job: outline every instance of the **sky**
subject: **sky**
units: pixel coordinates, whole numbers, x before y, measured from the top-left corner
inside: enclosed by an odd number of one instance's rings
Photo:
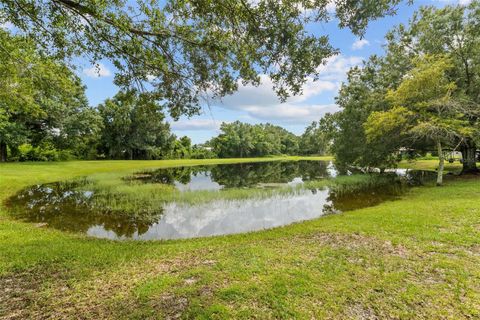
[[[347,71],[352,67],[359,65],[372,54],[383,54],[384,35],[393,27],[401,23],[406,24],[418,8],[423,5],[444,6],[450,4],[468,4],[470,0],[416,0],[413,5],[400,4],[396,16],[385,17],[370,23],[364,37],[360,39],[356,37],[347,29],[339,29],[335,21],[313,26],[311,31],[317,34],[328,34],[332,45],[340,50],[340,54],[329,59],[325,66],[321,66],[320,78],[316,81],[307,81],[303,89],[302,95],[289,98],[285,103],[280,103],[267,76],[262,76],[262,83],[259,87],[248,86],[239,88],[238,92],[219,101],[204,106],[200,115],[189,118],[184,117],[176,122],[169,119],[173,132],[178,136],[187,136],[191,138],[193,143],[202,143],[219,134],[219,127],[222,122],[232,122],[238,120],[252,124],[268,122],[283,127],[296,134],[301,134],[312,121],[317,121],[327,113],[339,110],[335,103],[335,97],[341,84],[346,78]],[[96,105],[115,94],[119,90],[113,83],[113,67],[106,61],[96,66],[84,65],[79,68],[79,75],[87,87],[86,93],[91,105]]]

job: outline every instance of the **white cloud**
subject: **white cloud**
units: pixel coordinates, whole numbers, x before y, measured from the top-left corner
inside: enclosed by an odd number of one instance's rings
[[[0,29],[7,30],[12,30],[14,26],[13,25],[13,24],[7,21],[5,22],[1,22],[0,25]]]
[[[282,123],[295,124],[305,124],[320,119],[327,113],[332,113],[339,110],[338,106],[334,104],[320,105],[299,105],[286,103],[284,104],[280,104],[268,106],[250,106],[243,109],[253,118],[265,121],[278,121]]]
[[[370,45],[370,42],[368,40],[364,39],[357,39],[352,45],[352,49],[355,50],[359,50],[366,46]]]
[[[221,103],[223,106],[236,108],[240,106],[263,105],[274,105],[280,102],[278,97],[273,88],[273,83],[267,75],[261,75],[261,83],[259,86],[249,85],[244,86],[240,85],[238,91],[232,95],[222,98]],[[306,100],[325,91],[335,91],[338,87],[335,82],[322,80],[315,81],[311,78],[309,78],[303,87],[303,94],[291,97],[286,101],[293,103],[298,103]]]
[[[220,126],[220,124],[224,121],[217,121],[210,119],[184,119],[186,120],[182,120],[176,121],[171,123],[171,128],[174,130],[181,131],[192,130],[196,131],[201,130],[218,130]]]
[[[303,87],[303,95],[290,97],[284,104],[280,102],[273,88],[273,84],[269,77],[265,75],[261,75],[261,84],[257,87],[252,85],[240,86],[237,92],[218,101],[215,104],[227,109],[244,112],[251,118],[264,121],[277,121],[287,123],[305,124],[314,120],[319,120],[326,112],[334,112],[338,110],[337,105],[312,103],[312,99],[328,91],[332,95],[339,89],[341,82],[346,79],[346,74],[350,68],[362,64],[363,58],[354,56],[350,57],[339,55],[327,59],[324,65],[320,66],[317,70],[320,73],[318,81],[314,81],[309,77]]]
[[[471,0],[433,0],[435,3],[435,1],[439,2],[448,3],[455,3],[453,4],[457,3],[461,5],[465,5],[464,6],[468,5],[473,1]]]
[[[319,79],[325,81],[333,81],[338,84],[345,80],[347,72],[353,67],[358,66],[362,64],[363,58],[356,56],[351,56],[349,57],[341,55],[339,55],[328,58],[325,64],[316,69],[320,74]]]
[[[327,4],[326,6],[327,12],[334,13],[336,9],[336,5],[334,1],[332,0],[330,0]]]
[[[300,3],[298,3],[296,4],[296,8],[298,8],[300,12],[302,12],[304,16],[309,17],[317,10],[313,9],[306,9],[304,4]],[[336,5],[335,0],[328,0],[328,1],[325,6],[325,8],[328,14],[329,14],[332,16],[335,14],[336,10]]]
[[[86,76],[93,78],[107,77],[111,76],[111,72],[110,71],[104,64],[100,63],[89,68],[84,69],[83,72]]]
[[[333,92],[338,90],[341,82],[345,80],[346,74],[350,68],[361,64],[363,59],[355,56],[350,57],[346,57],[342,55],[337,55],[326,60],[325,64],[320,66],[317,70],[320,74],[318,80],[314,82],[313,78],[308,78],[303,87],[303,94],[288,98],[287,103],[300,103],[326,92]],[[263,105],[274,105],[279,104],[279,100],[273,88],[273,84],[270,78],[266,75],[261,75],[261,83],[258,87],[251,85],[239,85],[239,90],[232,95],[223,98],[220,104],[226,107],[233,108],[237,108],[242,106]]]

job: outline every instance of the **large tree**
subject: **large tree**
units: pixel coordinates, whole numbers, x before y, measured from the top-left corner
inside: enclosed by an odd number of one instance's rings
[[[56,148],[63,150],[69,150],[76,159],[95,159],[97,156],[97,148],[100,142],[101,135],[103,128],[102,120],[96,108],[89,107],[84,96],[85,104],[66,110],[62,116],[62,120],[50,138]]]
[[[438,152],[439,161],[437,185],[442,185],[444,162],[444,146],[452,147],[456,140],[471,138],[474,131],[469,125],[467,117],[470,111],[474,112],[474,106],[466,107],[465,102],[454,96],[456,89],[456,84],[448,79],[446,74],[452,67],[451,61],[445,57],[437,56],[417,57],[413,62],[415,67],[406,75],[400,85],[394,90],[390,90],[387,94],[387,98],[393,107],[386,111],[378,111],[371,113],[364,125],[367,137],[369,141],[389,139],[399,142],[390,153],[401,147],[414,145],[417,140],[424,140],[432,145],[430,146]]]
[[[372,55],[365,63],[363,68],[355,67],[349,71],[347,82],[343,84],[336,99],[337,104],[343,109],[335,115],[333,127],[336,129],[332,151],[340,165],[350,165],[362,167],[376,167],[385,168],[390,166],[396,162],[396,158],[392,153],[392,146],[397,144],[395,140],[387,139],[372,141],[367,140],[363,126],[372,112],[387,110],[389,106],[385,98],[388,89],[396,84],[401,76],[396,74],[386,59]]]
[[[79,79],[65,65],[50,57],[46,57],[38,51],[34,42],[29,37],[13,36],[0,29],[0,161],[7,161],[7,147],[14,152],[21,143],[30,143],[38,145],[47,140],[55,144],[59,142],[58,137],[68,134],[73,138],[73,131],[67,132],[69,116],[80,115],[89,108],[84,93],[84,88]],[[81,123],[77,123],[77,131],[75,135],[78,141],[91,126],[90,122],[81,128]]]
[[[360,0],[356,1],[304,0],[225,0],[221,1],[199,0],[136,1],[116,0],[0,0],[0,19],[14,25],[18,31],[32,35],[47,53],[63,58],[82,56],[87,57],[94,63],[108,58],[117,68],[116,84],[129,87],[152,88],[153,99],[164,100],[174,119],[183,114],[192,114],[199,109],[201,94],[221,96],[232,93],[240,82],[257,84],[262,73],[269,75],[274,82],[276,91],[283,100],[290,94],[299,94],[308,75],[317,76],[319,66],[338,51],[329,42],[328,35],[309,32],[309,25],[324,23],[336,18],[340,27],[348,27],[355,35],[362,35],[369,21],[395,12],[395,6],[403,0]]]
[[[455,82],[457,89],[465,94],[469,104],[474,103],[480,106],[480,2],[476,0],[467,5],[448,6],[440,9],[430,6],[421,8],[413,17],[408,25],[400,25],[390,32],[387,36],[388,45],[387,46],[389,59],[393,60],[398,64],[404,64],[408,66],[413,57],[424,54],[447,56],[453,64],[448,74],[449,79]],[[473,135],[465,138],[461,138],[457,141],[463,157],[463,173],[478,172],[476,165],[476,151],[478,144]],[[476,113],[470,112],[464,116],[472,128],[477,128],[476,136],[478,136],[478,123],[480,111],[479,106]]]
[[[176,138],[171,134],[169,126],[165,121],[165,117],[162,111],[163,106],[147,96],[134,91],[121,91],[112,98],[107,100],[98,106],[99,112],[103,120],[103,127],[100,150],[106,157],[114,159],[146,159],[159,157],[168,152]]]

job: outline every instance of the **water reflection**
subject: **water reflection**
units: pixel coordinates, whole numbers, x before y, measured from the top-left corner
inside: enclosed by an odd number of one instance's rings
[[[297,222],[314,219],[327,214],[336,213],[371,206],[387,200],[392,200],[396,198],[405,190],[403,185],[394,183],[392,187],[385,187],[358,192],[354,195],[350,192],[339,192],[326,188],[322,190],[317,189],[311,190],[300,189],[289,194],[276,195],[264,199],[228,200],[219,200],[194,206],[185,204],[169,203],[164,206],[163,214],[159,221],[151,225],[146,232],[137,232],[132,235],[133,239],[141,240],[172,239],[190,238],[242,233],[272,228],[286,225]],[[87,231],[88,235],[101,238],[116,239],[125,239],[105,230],[101,225],[94,225]]]
[[[10,199],[7,204],[16,216],[30,222],[44,223],[53,228],[84,233],[95,237],[114,239],[139,239],[144,240],[189,238],[247,232],[281,226],[295,222],[317,218],[325,214],[341,212],[375,205],[383,201],[394,199],[405,191],[406,183],[416,182],[432,174],[412,171],[398,171],[391,174],[391,179],[383,179],[384,183],[349,190],[340,188],[319,190],[293,189],[287,193],[279,193],[267,198],[254,198],[242,200],[217,200],[202,204],[192,205],[180,203],[165,203],[156,216],[144,216],[129,212],[121,213],[113,213],[93,207],[91,199],[96,196],[92,191],[88,191],[88,181],[83,181],[38,185],[26,189]],[[208,190],[220,190],[224,188],[268,186],[278,184],[300,185],[304,181],[320,179],[335,176],[337,172],[331,162],[315,161],[252,163],[238,165],[227,165],[165,169],[146,173],[141,173],[129,178],[152,183],[164,183],[173,184],[181,191]],[[397,176],[404,176],[400,181]]]
[[[153,171],[146,171],[137,173],[132,176],[125,178],[130,181],[139,181],[147,183],[160,183],[174,185],[181,191],[204,190],[219,190],[225,188],[241,188],[266,187],[298,182],[322,179],[329,177],[335,177],[337,173],[333,163],[326,161],[277,161],[273,162],[242,163],[238,164],[224,164],[208,166],[200,166],[160,169]]]
[[[65,231],[73,231],[83,233],[87,233],[90,228],[95,225],[102,226],[102,230],[107,233],[109,232],[117,238],[130,238],[137,234],[142,234],[148,231],[151,225],[159,220],[160,216],[147,218],[129,214],[110,214],[110,212],[99,210],[92,207],[90,200],[93,195],[93,191],[76,190],[77,187],[87,184],[87,181],[77,181],[75,182],[60,182],[34,186],[22,191],[7,201],[7,205],[17,217],[30,222],[46,224],[50,227]]]
[[[175,203],[165,204],[164,213],[159,222],[153,224],[144,234],[139,232],[134,235],[135,239],[147,240],[158,239],[172,239],[200,237],[239,233],[265,229],[286,225],[299,221],[313,219],[325,214],[323,207],[330,204],[328,190],[321,190],[314,192],[307,190],[302,190],[293,194],[285,195],[276,195],[270,198],[262,199],[235,200],[231,201],[221,200],[193,206]],[[88,234],[96,237],[118,239],[114,234],[105,232],[100,226],[94,226],[88,230]]]

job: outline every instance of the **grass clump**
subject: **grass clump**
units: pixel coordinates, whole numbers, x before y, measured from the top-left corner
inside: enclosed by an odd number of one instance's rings
[[[327,187],[336,194],[340,195],[353,194],[359,192],[377,190],[381,188],[388,188],[394,190],[400,190],[405,189],[409,182],[404,178],[390,174],[355,174],[353,175],[343,176],[322,180],[306,182],[304,186],[306,188],[313,189],[311,188],[321,189]]]
[[[272,187],[230,188],[219,190],[179,191],[175,186],[159,183],[144,183],[139,181],[127,180],[120,173],[109,173],[89,176],[89,183],[84,186],[85,190],[93,190],[92,207],[105,212],[131,215],[133,217],[154,217],[160,215],[164,204],[170,202],[182,203],[192,205],[201,204],[219,200],[231,200],[260,199],[270,197],[274,195],[291,194],[304,189],[323,189],[328,188],[338,196],[344,196],[351,195],[357,192],[377,190],[384,188],[391,189],[391,193],[398,193],[406,186],[398,177],[391,175],[372,174],[343,176],[332,178],[310,181],[294,186],[290,186],[285,184]]]
[[[161,214],[163,205],[168,202],[175,202],[184,203],[192,205],[218,200],[237,200],[253,198],[262,198],[270,196],[274,194],[291,192],[292,188],[288,187],[282,188],[231,188],[217,191],[211,190],[187,191],[179,191],[173,185],[169,185],[158,183],[126,182],[121,175],[115,174],[102,174],[89,177],[90,182],[87,186],[83,187],[86,190],[93,190],[92,206],[109,212],[128,212],[136,215],[143,216]]]

